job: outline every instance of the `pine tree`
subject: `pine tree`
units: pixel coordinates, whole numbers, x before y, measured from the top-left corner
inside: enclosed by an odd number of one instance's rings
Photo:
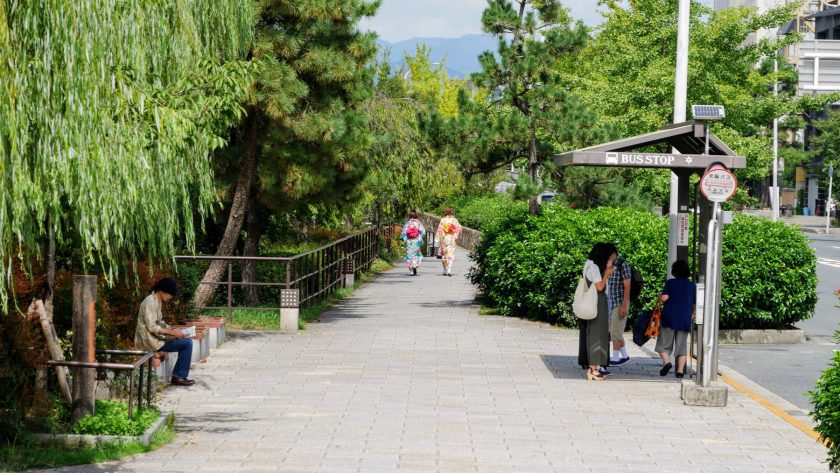
[[[558,0],[488,0],[488,6],[482,16],[483,31],[498,37],[498,48],[496,52],[486,51],[479,56],[482,71],[472,76],[475,84],[491,92],[491,107],[463,101],[470,115],[460,121],[484,155],[485,161],[479,166],[485,171],[523,158],[527,159],[529,180],[525,186],[531,196],[529,209],[532,214],[538,213],[537,193],[540,187],[538,173],[540,166],[549,166],[557,149],[583,144],[600,137],[601,132],[594,126],[596,119],[570,92],[555,68],[558,59],[575,53],[583,47],[587,38],[586,29],[580,22],[573,24],[569,15]]]
[[[371,140],[365,126],[365,115],[357,107],[371,94],[373,71],[369,66],[376,52],[375,35],[358,31],[357,25],[360,19],[374,14],[380,3],[357,0],[268,0],[262,3],[252,56],[261,67],[248,108],[248,118],[235,133],[238,143],[238,166],[228,166],[236,174],[225,231],[216,253],[221,256],[232,255],[248,212],[258,215],[266,210],[279,211],[314,202],[340,202],[355,198],[364,173],[364,156]],[[214,292],[215,285],[203,284],[195,291],[196,307],[204,307]],[[202,279],[206,282],[218,282],[224,270],[224,262],[212,263]],[[259,225],[249,227],[248,237],[258,241],[245,242],[250,252],[258,248]],[[253,277],[253,267],[247,271],[247,277]]]

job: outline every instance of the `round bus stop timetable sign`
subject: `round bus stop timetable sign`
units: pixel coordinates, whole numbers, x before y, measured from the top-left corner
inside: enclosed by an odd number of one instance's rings
[[[737,180],[733,173],[721,164],[716,164],[709,167],[701,178],[699,183],[701,192],[709,201],[722,203],[730,199],[734,194],[737,188]]]

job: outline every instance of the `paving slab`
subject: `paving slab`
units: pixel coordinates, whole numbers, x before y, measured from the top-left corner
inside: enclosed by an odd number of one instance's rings
[[[434,261],[421,267],[419,276],[410,276],[403,265],[382,274],[298,334],[236,332],[191,374],[198,382],[190,388],[167,388],[161,404],[177,414],[175,441],[157,451],[115,462],[58,469],[62,472],[147,472],[266,471],[306,473],[373,472],[456,472],[497,473],[643,471],[670,472],[826,472],[826,448],[739,392],[730,389],[727,408],[704,408],[683,406],[678,379],[658,376],[659,362],[645,351],[629,345],[631,359],[604,382],[587,381],[576,364],[577,332],[521,319],[480,315],[474,302],[475,290],[462,273],[444,278]]]

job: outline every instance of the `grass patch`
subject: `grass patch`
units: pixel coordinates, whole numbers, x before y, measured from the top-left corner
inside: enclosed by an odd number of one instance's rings
[[[356,288],[377,274],[393,267],[393,263],[383,259],[378,258],[373,261],[369,270],[361,273],[359,278],[357,278],[353,287],[339,288],[326,299],[313,304],[308,307],[301,309],[299,319],[299,329],[305,329],[307,323],[317,320],[321,314],[330,308],[337,302],[351,295]],[[234,309],[227,325],[233,330],[251,330],[264,331],[279,330],[280,326],[279,319],[279,312],[275,310],[243,309]],[[207,311],[208,316],[228,318],[228,313],[226,309]]]
[[[499,315],[498,310],[498,309],[493,307],[481,306],[478,311],[478,315],[484,316],[491,315]]]
[[[106,435],[131,436],[141,435],[160,417],[160,412],[155,409],[144,409],[140,411],[132,418],[128,418],[128,407],[126,403],[103,400],[95,400],[95,415],[82,418],[74,424],[71,431],[75,434]]]
[[[174,416],[170,415],[164,427],[159,430],[153,435],[149,446],[144,446],[137,442],[113,442],[93,446],[75,447],[68,447],[60,444],[43,446],[32,441],[16,442],[0,447],[0,471],[18,471],[33,468],[47,468],[112,461],[128,456],[152,451],[168,443],[174,439]]]

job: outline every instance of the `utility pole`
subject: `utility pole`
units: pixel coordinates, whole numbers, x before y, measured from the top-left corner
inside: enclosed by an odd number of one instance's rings
[[[778,179],[778,117],[774,117],[773,122],[773,156],[771,197],[772,215],[772,220],[776,222],[779,218],[780,203],[779,201],[780,195]],[[774,96],[778,97],[778,53],[776,52],[774,56]]]
[[[829,178],[829,183],[828,192],[826,200],[826,209],[825,211],[826,215],[826,234],[829,234],[830,222],[830,218],[832,197],[833,175],[833,165],[829,163],[829,168],[828,172]]]
[[[690,16],[690,0],[679,0],[678,22],[674,99],[673,124],[686,121],[689,38]],[[678,234],[679,190],[679,177],[672,170],[670,183],[669,218],[668,263],[666,274],[670,274],[670,269],[677,258]],[[673,150],[675,154],[679,150]]]

